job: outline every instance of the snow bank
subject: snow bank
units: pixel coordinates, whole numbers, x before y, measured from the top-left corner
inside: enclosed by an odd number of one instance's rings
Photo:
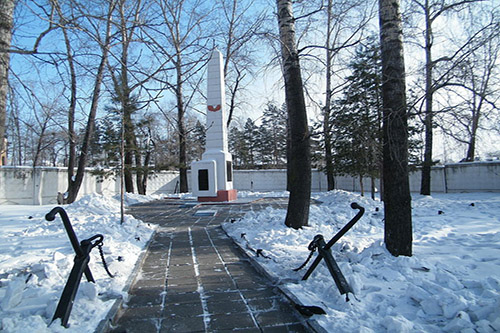
[[[264,192],[256,191],[238,191],[237,196],[238,194],[238,198],[259,198],[280,197],[288,197],[290,192],[286,191],[268,191]]]
[[[255,249],[262,249],[271,259],[255,258],[285,288],[305,305],[317,305],[326,310],[327,315],[317,315],[313,318],[329,332],[412,332],[416,331],[435,332],[492,332],[500,330],[500,194],[485,193],[445,194],[429,197],[418,196],[413,198],[414,254],[410,257],[392,257],[384,247],[383,203],[342,191],[335,191],[313,196],[323,204],[311,206],[309,226],[299,231],[284,227],[285,210],[268,208],[259,212],[250,212],[240,221],[223,225],[227,232],[244,247],[248,245]],[[350,208],[350,202],[357,202],[366,209],[366,213],[356,225],[332,248],[332,252],[355,294],[348,303],[338,291],[323,261],[307,281],[300,281],[309,266],[296,273],[291,270],[301,265],[309,253],[307,246],[316,234],[322,234],[327,241],[358,212]],[[245,240],[240,237],[244,232]]]
[[[63,289],[73,265],[74,253],[58,214],[54,221],[46,221],[44,217],[54,206],[17,206],[0,206],[0,330],[7,332],[57,332],[68,331],[57,322],[50,323]],[[106,261],[115,278],[110,278],[105,272],[97,247],[92,251],[89,267],[97,283],[88,283],[83,275],[69,321],[71,332],[92,332],[106,315],[117,298],[123,297],[123,290],[138,258],[154,230],[152,226],[147,225],[131,216],[126,215],[124,224],[120,226],[120,204],[116,198],[109,198],[99,195],[89,195],[68,206],[64,206],[77,236],[80,241],[99,233],[104,235],[104,244],[103,249]],[[152,197],[142,198],[127,195],[127,203],[155,199]]]

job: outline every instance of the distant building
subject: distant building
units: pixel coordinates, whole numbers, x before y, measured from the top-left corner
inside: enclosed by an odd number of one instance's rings
[[[3,138],[3,145],[4,149],[1,151],[0,152],[0,166],[8,165],[7,164],[7,138]]]

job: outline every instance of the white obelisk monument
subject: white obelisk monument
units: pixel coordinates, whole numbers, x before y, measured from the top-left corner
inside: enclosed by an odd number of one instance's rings
[[[233,187],[232,157],[228,150],[226,119],[225,92],[225,85],[223,69],[223,60],[222,53],[216,49],[211,53],[211,58],[208,63],[207,78],[207,111],[206,134],[206,146],[201,161],[196,161],[191,164],[192,185],[193,194],[198,197],[198,201],[228,201],[235,200],[237,196],[237,192]]]

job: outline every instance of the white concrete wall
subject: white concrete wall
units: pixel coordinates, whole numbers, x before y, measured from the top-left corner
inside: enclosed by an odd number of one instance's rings
[[[67,189],[67,179],[66,168],[34,167],[13,167],[5,166],[0,168],[0,205],[5,204],[43,205],[48,204],[57,204],[57,198],[58,192],[64,193]],[[120,184],[116,177],[112,176],[105,177],[87,172],[84,177],[79,193],[79,197],[92,193],[111,194],[118,194],[120,190]],[[148,194],[162,194],[173,193],[178,179],[178,173],[171,171],[166,171],[152,174],[148,179]]]
[[[5,166],[0,168],[0,204],[26,204],[30,205],[51,204],[57,204],[57,193],[67,191],[66,168],[28,167],[13,167]],[[500,162],[472,162],[433,167],[431,176],[432,192],[474,192],[489,191],[500,192]],[[280,169],[278,170],[234,170],[234,188],[240,191],[286,191],[286,170]],[[81,196],[92,193],[115,194],[119,193],[120,186],[119,181],[112,176],[106,178],[89,172],[85,175],[79,195]],[[178,182],[178,173],[173,171],[164,171],[152,174],[148,179],[147,194],[173,194]],[[351,177],[336,177],[336,188],[348,191],[360,191],[359,179]],[[312,178],[312,191],[326,191],[326,177],[322,172],[313,169]],[[420,172],[418,171],[410,174],[410,188],[412,192],[418,192],[420,188]],[[364,186],[367,194],[370,190],[370,179],[364,179]]]

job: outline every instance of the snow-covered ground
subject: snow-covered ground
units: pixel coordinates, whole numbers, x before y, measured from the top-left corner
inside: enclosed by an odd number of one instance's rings
[[[383,242],[383,224],[382,203],[349,192],[335,191],[313,195],[323,204],[311,206],[310,226],[298,231],[284,227],[285,210],[269,209],[256,213],[250,212],[240,221],[224,225],[232,236],[245,244],[240,235],[245,232],[251,248],[260,248],[273,259],[256,258],[304,304],[321,306],[328,314],[313,317],[329,332],[459,332],[500,332],[500,193],[437,194],[430,197],[413,196],[414,257],[393,257],[385,249]],[[0,206],[0,332],[61,332],[66,330],[56,322],[48,327],[73,264],[74,254],[60,219],[48,223],[43,217],[54,206]],[[104,252],[111,271],[117,276],[112,280],[105,272],[97,249],[92,250],[90,267],[97,283],[88,283],[83,276],[69,321],[71,332],[91,332],[106,315],[116,298],[124,297],[122,289],[154,228],[128,215],[123,226],[119,222],[119,202],[115,199],[92,194],[65,208],[80,241],[98,233],[104,234]],[[348,303],[339,293],[323,261],[307,281],[299,281],[308,267],[297,273],[291,270],[303,263],[309,252],[306,247],[316,234],[323,234],[327,241],[357,213],[349,207],[351,202],[357,202],[367,209],[365,215],[331,250],[355,293]],[[239,197],[283,196],[287,193],[239,193]],[[127,203],[156,199],[153,197],[127,196]]]
[[[60,325],[60,321],[54,321],[48,328],[73,265],[74,253],[59,214],[54,221],[46,221],[44,217],[54,206],[17,206],[0,206],[0,331],[11,332],[56,332],[69,331]],[[106,315],[117,298],[127,296],[122,293],[137,260],[154,230],[154,226],[150,226],[126,214],[124,223],[120,226],[120,205],[118,199],[94,195],[84,197],[72,204],[64,207],[67,212],[79,241],[97,234],[104,234],[103,251],[111,273],[115,275],[113,279],[108,276],[103,267],[98,248],[92,250],[89,266],[96,283],[89,283],[83,275],[70,317],[69,322],[71,332],[93,332],[100,322]],[[127,195],[126,200],[128,204],[155,199],[150,196]]]
[[[245,246],[263,250],[272,259],[256,258],[265,269],[277,279],[305,305],[316,305],[326,310],[327,315],[315,315],[316,321],[329,332],[491,332],[500,331],[500,193],[480,193],[438,194],[428,197],[413,195],[413,257],[394,257],[387,252],[383,243],[383,203],[351,193],[339,191],[313,195],[324,204],[311,206],[309,226],[301,230],[294,230],[283,226],[285,211],[271,208],[255,213],[247,213],[241,221],[223,225],[233,238]],[[322,234],[327,241],[358,212],[350,208],[350,202],[357,202],[366,209],[366,213],[356,225],[332,248],[332,252],[355,294],[348,303],[340,294],[324,263],[320,264],[308,280],[300,281],[309,266],[297,273],[291,270],[301,265],[309,253],[307,246],[316,234]],[[246,234],[245,239],[241,239],[242,232]]]

